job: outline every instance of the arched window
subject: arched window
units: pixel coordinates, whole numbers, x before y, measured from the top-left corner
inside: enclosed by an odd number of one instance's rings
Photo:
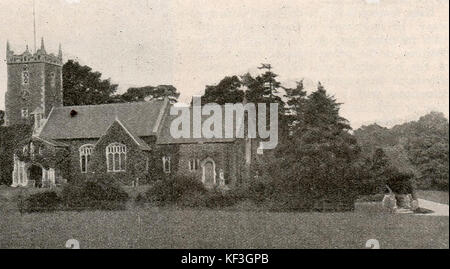
[[[125,171],[126,169],[126,157],[127,149],[125,145],[118,143],[111,143],[113,144],[109,144],[106,148],[106,153],[107,171],[110,172],[116,172]]]
[[[94,146],[95,145],[87,144],[85,145],[84,145],[79,148],[80,158],[80,168],[82,173],[86,173],[88,169],[88,165],[91,159],[91,156]]]

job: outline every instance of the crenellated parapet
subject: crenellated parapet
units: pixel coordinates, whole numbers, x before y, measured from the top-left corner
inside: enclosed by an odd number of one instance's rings
[[[13,50],[11,50],[9,42],[7,42],[7,47],[6,56],[7,64],[24,63],[46,63],[61,66],[63,65],[62,57],[62,53],[61,46],[59,46],[58,56],[52,53],[48,54],[45,49],[43,38],[41,41],[41,46],[35,53],[31,53],[26,45],[26,50],[21,54],[15,54]]]

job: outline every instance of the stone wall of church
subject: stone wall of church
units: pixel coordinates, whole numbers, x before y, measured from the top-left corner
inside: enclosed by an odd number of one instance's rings
[[[241,155],[238,149],[240,148],[239,143],[205,143],[203,144],[181,144],[179,147],[179,158],[176,164],[178,168],[177,172],[179,175],[192,176],[201,180],[202,178],[202,169],[201,164],[194,170],[191,169],[189,162],[198,159],[200,164],[202,161],[208,158],[212,159],[215,164],[216,179],[219,180],[219,173],[222,168],[225,180],[227,185],[234,185],[240,175],[239,167],[240,168],[239,163],[241,159]]]
[[[102,139],[101,143],[94,149],[91,164],[88,168],[88,173],[81,173],[80,156],[79,150],[81,146],[89,144],[94,145],[98,142],[98,139],[83,139],[57,140],[68,145],[70,153],[69,157],[69,174],[68,181],[84,181],[89,179],[93,179],[99,176],[110,175],[112,179],[116,178],[125,184],[130,185],[133,180],[138,176],[140,177],[140,184],[145,184],[152,180],[163,177],[165,174],[163,173],[161,156],[173,156],[175,161],[177,157],[177,146],[161,147],[156,147],[152,144],[156,140],[152,137],[144,137],[143,139],[152,147],[152,151],[146,152],[140,150],[128,135],[119,130],[113,130],[106,138]],[[125,172],[106,172],[106,146],[114,142],[124,143],[127,147],[127,168]],[[148,166],[142,161],[146,161],[147,157],[149,161]],[[177,167],[172,168],[176,170]]]
[[[94,178],[107,178],[125,185],[132,185],[137,179],[141,183],[146,179],[148,172],[148,168],[147,161],[150,157],[151,152],[141,150],[131,136],[116,122],[108,129],[107,132],[97,143],[92,154],[92,160],[88,168],[89,171],[87,176]],[[126,146],[126,150],[125,171],[115,172],[107,171],[106,147],[112,143],[119,143]]]
[[[153,165],[157,167],[158,173],[164,174],[162,170],[163,164],[161,160],[163,156],[169,156],[171,159],[171,168],[170,175],[176,175],[184,177],[194,177],[202,181],[202,172],[201,162],[208,158],[214,159],[215,167],[216,179],[219,180],[219,173],[222,168],[227,185],[231,187],[242,183],[244,179],[248,176],[251,165],[246,163],[245,154],[245,140],[239,139],[234,142],[228,143],[197,143],[183,144],[155,145],[152,154],[154,160]],[[252,150],[251,161],[252,163],[256,155],[256,143],[252,143],[251,150]],[[195,169],[191,169],[190,162],[199,159]]]
[[[69,140],[57,140],[60,142],[67,144],[69,147],[69,164],[67,174],[67,178],[66,178],[69,182],[79,180],[86,180],[89,176],[89,174],[81,172],[80,160],[80,156],[79,151],[80,147],[87,144],[91,144],[93,145],[99,140],[95,139],[73,139]]]
[[[176,144],[171,145],[155,145],[154,148],[155,149],[152,153],[153,157],[153,165],[154,173],[152,173],[153,179],[159,179],[168,176],[172,175],[176,175],[179,168],[177,164],[179,162],[180,154],[180,145]],[[163,166],[164,166],[163,159],[165,157],[170,157],[170,171],[164,171]]]
[[[142,139],[151,146],[152,151],[142,151],[123,129],[117,128],[113,128],[109,132],[96,146],[93,153],[90,165],[87,173],[81,173],[79,148],[87,144],[95,145],[98,141],[97,139],[88,139],[58,140],[69,145],[70,155],[70,176],[68,180],[87,180],[106,175],[127,185],[131,185],[133,180],[139,177],[140,184],[145,184],[152,181],[165,178],[171,175],[192,176],[200,180],[202,179],[202,169],[199,163],[196,169],[190,169],[189,161],[198,159],[200,163],[207,158],[213,159],[215,164],[217,179],[222,168],[227,185],[232,186],[242,183],[244,179],[248,176],[250,165],[246,163],[245,152],[245,140],[241,139],[231,143],[207,143],[160,145],[155,144],[155,137],[143,137]],[[107,172],[106,159],[106,146],[114,142],[118,142],[127,146],[127,151],[126,172]],[[163,168],[162,157],[170,157],[170,172],[166,173]],[[257,142],[253,141],[251,148],[252,152],[252,163],[256,155]]]

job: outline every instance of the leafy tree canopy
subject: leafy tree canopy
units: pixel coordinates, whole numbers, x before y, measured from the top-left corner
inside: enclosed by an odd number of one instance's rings
[[[161,85],[154,87],[155,86],[133,87],[129,88],[125,93],[120,96],[120,99],[126,102],[141,101],[149,101],[155,99],[162,99],[166,97],[170,100],[171,103],[176,103],[178,98],[180,94],[174,86],[170,85]]]
[[[204,95],[202,97],[202,103],[215,103],[219,104],[244,102],[244,89],[245,91],[245,96],[248,102],[259,103],[271,103],[275,102],[279,103],[281,108],[284,108],[284,101],[277,95],[282,88],[280,82],[275,79],[279,76],[270,70],[273,68],[268,64],[264,64],[259,68],[267,71],[255,77],[248,73],[241,76],[234,75],[224,77],[218,84],[206,86]]]
[[[166,85],[138,87],[129,88],[124,94],[116,94],[118,85],[111,83],[110,79],[102,79],[102,73],[93,71],[91,67],[81,65],[74,60],[70,60],[63,65],[63,73],[64,105],[68,106],[73,105],[86,105],[112,103],[146,101],[168,97],[171,103],[175,103],[180,94],[174,86],[170,85]]]
[[[111,97],[117,90],[118,85],[110,83],[110,79],[101,79],[102,74],[99,72],[93,71],[91,67],[85,65],[83,66],[74,60],[70,60],[63,65],[63,102],[65,106],[78,105],[87,105],[109,103],[112,101]]]
[[[202,104],[212,103],[216,103],[222,105],[226,103],[239,103],[243,101],[244,93],[242,88],[243,84],[240,78],[236,76],[227,76],[220,81],[217,85],[212,85],[206,86],[204,95],[201,98]]]
[[[384,149],[394,167],[402,173],[413,174],[418,187],[424,189],[448,189],[449,179],[449,124],[448,120],[443,113],[436,112],[432,112],[423,116],[417,121],[413,121],[398,125],[388,129],[375,124],[362,127],[355,131],[355,135],[359,143],[364,150],[365,154],[369,154],[377,147]]]

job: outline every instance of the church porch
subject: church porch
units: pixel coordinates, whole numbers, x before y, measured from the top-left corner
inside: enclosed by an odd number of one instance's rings
[[[54,168],[45,168],[41,165],[37,163],[22,161],[21,162],[15,154],[14,157],[14,168],[12,176],[13,178],[12,187],[29,187],[44,188],[48,188],[56,186],[56,172]]]

